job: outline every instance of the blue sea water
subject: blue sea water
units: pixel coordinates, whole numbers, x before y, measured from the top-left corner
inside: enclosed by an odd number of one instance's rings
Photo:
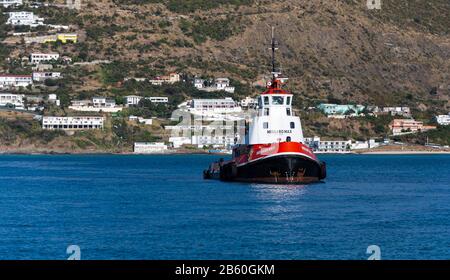
[[[366,249],[370,245],[380,246],[382,259],[450,259],[450,156],[442,155],[379,155],[330,155],[321,157],[328,164],[328,177],[325,183],[303,186],[290,186],[232,183],[202,180],[202,170],[218,156],[196,155],[152,156],[74,155],[68,156],[20,155],[0,155],[0,259],[67,259],[66,247],[73,244],[80,246],[82,259],[367,259]]]

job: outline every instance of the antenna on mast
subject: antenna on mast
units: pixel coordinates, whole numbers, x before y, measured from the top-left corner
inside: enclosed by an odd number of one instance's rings
[[[271,48],[272,52],[272,73],[273,77],[277,77],[280,74],[278,70],[277,72],[276,65],[276,55],[275,57],[276,51],[278,48],[279,44],[275,37],[275,27],[272,26]]]

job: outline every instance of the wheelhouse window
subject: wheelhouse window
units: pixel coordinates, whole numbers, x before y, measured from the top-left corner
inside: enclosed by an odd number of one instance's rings
[[[264,96],[264,105],[269,105],[269,97],[268,96]]]
[[[263,97],[259,97],[261,98],[258,98],[258,107],[261,108],[262,108],[263,100],[262,102]]]
[[[286,108],[286,112],[287,116],[291,116],[291,109],[290,108]]]
[[[265,108],[264,110],[264,114],[265,116],[269,116],[269,108]]]
[[[290,127],[291,129],[295,129],[295,123],[294,122],[290,122]]]
[[[284,105],[284,97],[280,96],[273,96],[272,99],[272,104],[275,105]]]
[[[264,122],[263,125],[263,129],[268,129],[268,122]]]
[[[286,105],[291,105],[291,98],[292,97],[288,96],[286,101]]]

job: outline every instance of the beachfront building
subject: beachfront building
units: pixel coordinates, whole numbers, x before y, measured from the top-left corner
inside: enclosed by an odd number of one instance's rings
[[[58,79],[62,78],[61,72],[33,72],[32,77],[33,81],[40,82],[42,82],[49,79]]]
[[[24,75],[4,74],[0,74],[0,88],[22,87],[26,87],[33,84],[32,76],[30,75]]]
[[[216,136],[208,135],[193,135],[191,139],[191,141],[192,145],[196,145],[199,148],[210,147],[210,146],[214,148],[230,148],[234,145],[238,143],[239,143],[239,136],[237,135],[220,135]]]
[[[171,73],[167,76],[162,76],[154,78],[156,79],[151,79],[149,82],[153,85],[162,86],[160,85],[167,84],[173,84],[181,81],[181,75],[177,73]]]
[[[92,99],[92,103],[94,107],[99,108],[113,108],[117,105],[116,104],[115,100],[110,98],[104,97],[95,97]]]
[[[343,118],[348,117],[352,117],[361,115],[365,109],[365,106],[361,105],[354,105],[326,104],[320,104],[316,107],[330,118],[334,117],[338,117],[338,119],[341,115]]]
[[[0,94],[0,106],[2,107],[11,106],[18,109],[23,109],[24,107],[24,101],[23,103],[24,96],[25,95],[21,94],[1,93]]]
[[[327,140],[323,141],[320,137],[314,136],[316,137],[308,138],[304,138],[305,144],[306,145],[310,147],[314,152],[319,153],[350,153],[351,151],[352,141],[350,140],[343,141],[341,140]]]
[[[155,142],[147,143],[141,142],[137,142],[135,143],[134,144],[134,153],[141,154],[142,154],[163,153],[167,151],[169,147],[162,142]]]
[[[172,143],[173,148],[179,148],[184,145],[191,145],[192,143],[192,138],[190,137],[181,137],[177,136],[175,137],[171,137],[169,138],[169,142]]]
[[[399,135],[407,134],[427,131],[432,129],[436,129],[436,127],[434,126],[425,126],[422,121],[417,121],[413,119],[394,119],[390,124],[389,126],[394,136]]]
[[[42,128],[48,130],[84,130],[99,129],[103,129],[104,125],[104,118],[95,116],[86,116],[66,117],[44,116],[42,119]]]
[[[450,125],[450,113],[447,115],[440,115],[436,116],[436,120],[439,125],[445,125],[443,126]]]
[[[2,6],[6,8],[10,7],[11,6],[19,6],[23,4],[23,0],[0,0],[0,6]]]
[[[57,53],[32,53],[29,58],[31,63],[34,64],[39,64],[43,62],[47,62],[56,61],[60,58],[60,55]]]
[[[26,26],[35,27],[44,25],[44,19],[37,16],[32,12],[20,11],[18,12],[9,12],[8,15],[9,17],[6,23],[6,24],[16,26]]]

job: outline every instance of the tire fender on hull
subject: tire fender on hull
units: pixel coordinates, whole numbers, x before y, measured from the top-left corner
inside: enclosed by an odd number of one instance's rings
[[[321,172],[320,175],[320,180],[321,180],[325,179],[327,175],[326,170],[326,162],[321,162],[320,165]]]

